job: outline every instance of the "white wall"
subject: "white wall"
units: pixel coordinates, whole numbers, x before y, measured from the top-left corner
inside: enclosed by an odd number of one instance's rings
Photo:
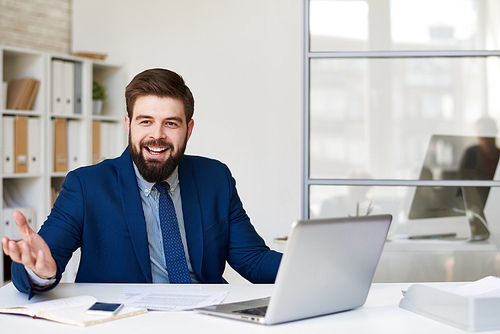
[[[302,77],[303,0],[143,0],[73,0],[73,51],[89,51],[109,53],[108,61],[126,65],[129,80],[137,73],[147,68],[162,67],[171,69],[182,75],[195,96],[195,128],[186,153],[203,155],[219,159],[229,165],[237,181],[238,190],[246,209],[259,233],[263,236],[270,247],[280,248],[271,242],[274,237],[286,235],[292,222],[301,216]]]

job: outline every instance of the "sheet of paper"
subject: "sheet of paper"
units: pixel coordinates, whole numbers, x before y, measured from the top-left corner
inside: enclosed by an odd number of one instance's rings
[[[488,276],[477,281],[470,283],[457,287],[443,287],[440,289],[450,292],[454,293],[461,296],[481,298],[496,297],[500,297],[500,278],[492,276]]]
[[[29,308],[35,312],[45,311],[49,311],[61,309],[65,309],[75,307],[92,305],[93,303],[97,301],[94,297],[90,296],[75,296],[73,297],[69,297],[50,300],[28,304],[24,306]]]
[[[150,310],[169,311],[183,311],[201,307],[220,304],[228,294],[228,292],[203,291],[200,287],[185,287],[167,286],[169,287],[147,288],[124,288],[121,294],[119,301],[129,307],[137,307],[146,308]]]

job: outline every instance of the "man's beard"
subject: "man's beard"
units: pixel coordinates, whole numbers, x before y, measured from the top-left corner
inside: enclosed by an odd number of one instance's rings
[[[179,148],[178,152],[174,153],[172,143],[162,140],[154,140],[140,144],[139,151],[137,151],[136,147],[132,144],[130,134],[129,135],[129,151],[134,162],[143,178],[147,181],[152,183],[161,182],[167,179],[172,173],[178,165],[184,154],[186,148],[187,134],[184,143]],[[142,154],[142,149],[146,146],[157,146],[168,147],[172,153],[165,162],[154,160],[146,160]]]

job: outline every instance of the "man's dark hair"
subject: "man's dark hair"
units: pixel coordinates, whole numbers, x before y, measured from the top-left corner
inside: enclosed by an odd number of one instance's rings
[[[182,101],[187,122],[191,121],[194,111],[194,99],[192,93],[185,83],[183,78],[175,72],[165,69],[157,68],[155,69],[149,69],[137,74],[127,86],[125,91],[126,107],[129,118],[132,119],[134,106],[138,97],[150,95],[161,97],[168,97]]]

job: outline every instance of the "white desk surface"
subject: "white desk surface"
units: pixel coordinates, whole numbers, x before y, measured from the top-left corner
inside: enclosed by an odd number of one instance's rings
[[[335,333],[364,334],[369,333],[386,334],[437,333],[441,334],[452,333],[468,333],[461,330],[399,308],[398,304],[402,296],[401,290],[407,289],[410,283],[374,283],[372,287],[365,305],[361,308],[345,312],[272,326],[266,326],[189,312],[163,312],[151,311],[145,314],[86,327],[80,327],[56,323],[44,320],[21,316],[0,314],[0,333],[11,334],[40,333],[54,334],[89,333],[121,334],[126,333],[142,334],[179,333],[182,329],[183,333],[213,334],[235,333],[239,334],[280,333],[286,334],[301,333]],[[83,284],[61,284],[50,292],[33,298],[32,302],[48,299],[87,294],[93,296],[102,301],[117,301],[122,289],[134,285],[106,284]],[[267,296],[271,294],[274,285],[228,284],[222,285],[202,285],[204,290],[229,291],[225,302],[229,302]],[[11,283],[0,289],[0,307],[16,306],[27,303],[27,295],[18,292]]]

